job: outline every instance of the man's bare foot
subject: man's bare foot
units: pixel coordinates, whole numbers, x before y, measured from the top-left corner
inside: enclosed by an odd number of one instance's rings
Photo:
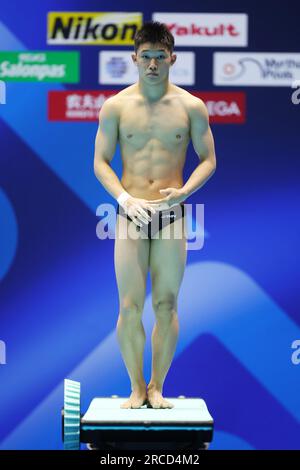
[[[150,404],[150,407],[157,409],[161,408],[165,409],[174,407],[174,405],[163,398],[162,394],[159,389],[153,387],[149,387],[147,391],[148,401],[148,408]]]
[[[126,409],[131,408],[139,408],[147,403],[147,397],[146,388],[144,389],[139,389],[133,390],[128,400],[122,404],[121,403],[120,408]]]

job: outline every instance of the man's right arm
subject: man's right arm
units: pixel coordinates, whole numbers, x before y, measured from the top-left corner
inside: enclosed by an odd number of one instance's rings
[[[96,137],[95,146],[94,167],[94,171],[97,178],[105,188],[109,192],[127,212],[135,224],[141,226],[141,221],[148,222],[150,218],[145,210],[148,209],[155,214],[155,210],[150,203],[142,199],[131,197],[123,187],[115,172],[111,169],[110,164],[115,152],[118,139],[119,117],[118,106],[113,97],[105,102],[100,111],[99,116],[99,125]]]
[[[118,106],[114,98],[109,98],[103,105],[99,114],[99,125],[95,142],[94,167],[94,172],[97,178],[109,193],[116,199],[125,191],[121,184],[119,179],[115,172],[111,168],[110,163],[114,155],[118,138],[119,115]]]

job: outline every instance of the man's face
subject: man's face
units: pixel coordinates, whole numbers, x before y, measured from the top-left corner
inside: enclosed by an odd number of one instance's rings
[[[169,70],[176,60],[176,55],[170,53],[170,51],[160,44],[144,43],[139,48],[136,54],[132,54],[132,59],[138,68],[139,78],[148,84],[156,84],[165,80],[168,79]]]

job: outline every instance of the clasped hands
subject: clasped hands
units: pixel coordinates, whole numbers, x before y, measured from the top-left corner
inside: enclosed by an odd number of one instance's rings
[[[159,190],[163,197],[159,199],[153,200],[148,200],[139,198],[131,197],[126,200],[123,207],[125,211],[137,226],[142,226],[142,222],[148,224],[152,220],[146,211],[149,210],[151,214],[155,214],[159,210],[165,210],[184,201],[187,197],[183,190],[179,188],[173,188],[169,187],[164,189]]]

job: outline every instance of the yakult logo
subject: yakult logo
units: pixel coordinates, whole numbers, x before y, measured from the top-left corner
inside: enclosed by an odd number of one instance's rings
[[[186,13],[153,13],[153,20],[165,23],[174,36],[176,46],[247,46],[248,18],[246,14],[212,14],[208,13],[204,14]]]

